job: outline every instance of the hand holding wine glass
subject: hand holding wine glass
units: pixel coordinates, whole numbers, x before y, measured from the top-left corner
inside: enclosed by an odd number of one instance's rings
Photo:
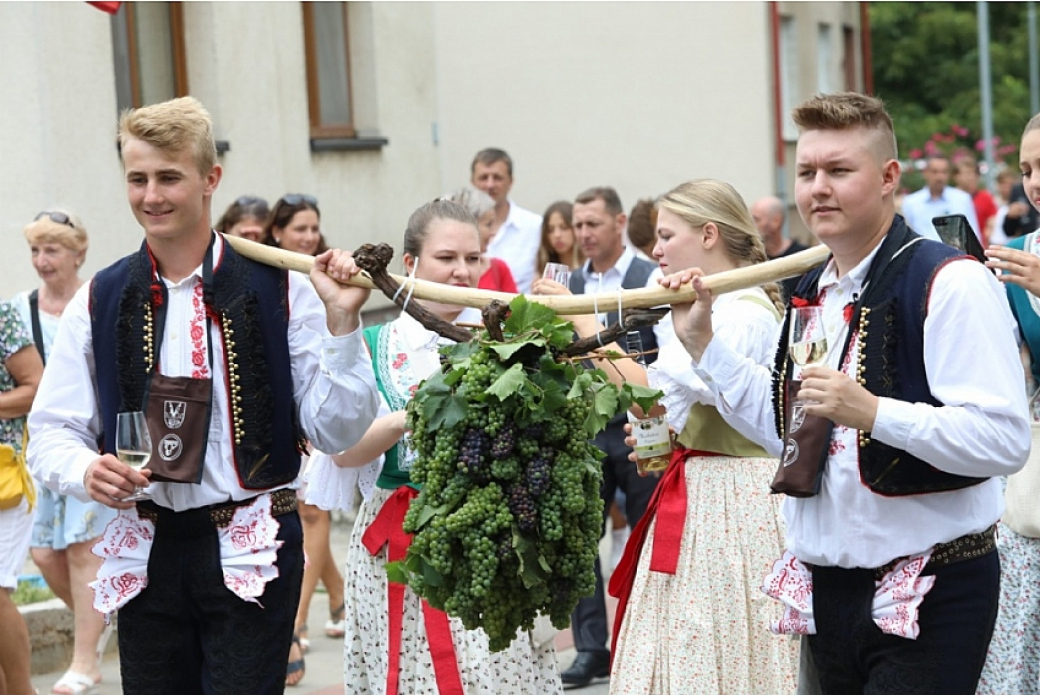
[[[118,460],[136,470],[142,470],[150,459],[152,451],[152,443],[146,419],[142,411],[117,413],[116,450]],[[126,502],[149,499],[149,495],[145,492],[143,488],[139,487],[132,493],[121,501]]]

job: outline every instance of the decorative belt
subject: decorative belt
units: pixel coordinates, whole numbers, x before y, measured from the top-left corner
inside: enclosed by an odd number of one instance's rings
[[[948,542],[940,543],[933,546],[930,558],[927,564],[927,568],[937,568],[956,563],[962,561],[981,557],[993,551],[996,547],[996,524],[983,531],[965,535]],[[896,558],[882,566],[874,569],[875,580],[879,581],[901,561],[907,558]]]
[[[201,509],[208,509],[210,518],[215,527],[224,528],[230,524],[237,509],[253,503],[256,497],[231,502],[208,506]],[[271,516],[279,516],[297,510],[297,500],[296,491],[288,488],[282,488],[268,494],[271,499]],[[153,503],[146,501],[137,504],[138,515],[155,523],[159,515],[159,507]]]

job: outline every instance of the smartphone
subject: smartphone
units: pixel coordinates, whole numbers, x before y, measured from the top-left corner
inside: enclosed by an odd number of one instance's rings
[[[932,223],[937,233],[942,241],[976,258],[982,262],[987,261],[983,249],[967,218],[962,214],[956,214],[933,217]]]

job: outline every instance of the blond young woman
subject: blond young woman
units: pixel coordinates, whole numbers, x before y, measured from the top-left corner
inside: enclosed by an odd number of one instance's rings
[[[743,435],[740,423],[727,421],[717,409],[712,391],[692,372],[690,356],[677,340],[665,346],[647,374],[650,385],[661,389],[669,423],[678,435],[672,461],[646,514],[636,528],[610,584],[610,592],[621,600],[616,621],[610,691],[615,694],[722,693],[729,695],[794,692],[799,654],[796,641],[770,634],[769,625],[780,617],[780,608],[760,590],[762,576],[784,548],[784,531],[780,513],[780,497],[770,495],[768,485],[778,461]],[[710,274],[766,261],[765,251],[743,200],[730,185],[712,179],[686,182],[662,196],[657,205],[657,242],[652,252],[666,276],[695,266]],[[770,365],[783,304],[775,284],[717,296],[713,301],[712,321],[718,338],[759,364]]]

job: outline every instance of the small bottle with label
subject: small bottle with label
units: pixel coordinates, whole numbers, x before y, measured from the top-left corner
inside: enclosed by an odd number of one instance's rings
[[[667,469],[671,456],[671,438],[668,423],[664,414],[643,418],[639,418],[630,411],[626,414],[632,429],[632,436],[637,440],[633,448],[637,455],[636,463],[639,474],[644,476],[653,473],[660,473]],[[630,331],[626,337],[626,343],[629,353],[635,355],[633,359],[646,368],[646,361],[639,331]]]

